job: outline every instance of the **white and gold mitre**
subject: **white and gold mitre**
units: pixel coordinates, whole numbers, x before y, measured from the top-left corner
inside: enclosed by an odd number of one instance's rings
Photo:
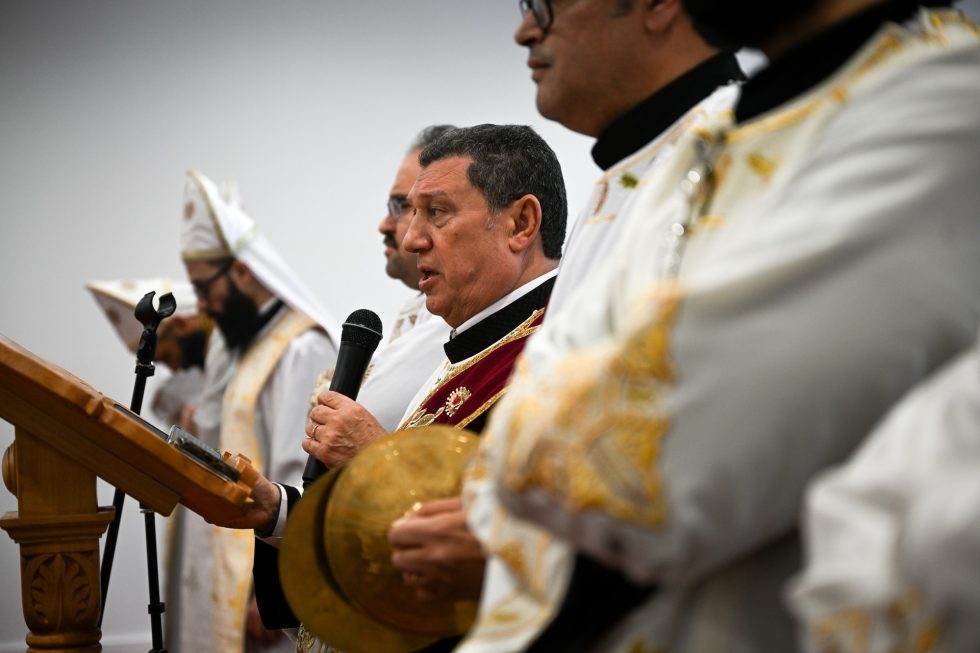
[[[335,343],[339,343],[340,327],[296,274],[263,234],[259,232],[255,221],[244,212],[236,186],[232,183],[217,184],[198,172],[191,170],[187,173],[180,237],[181,255],[184,261],[205,261],[233,257],[246,265],[265,288],[291,308],[310,317],[321,326]]]
[[[225,182],[220,186],[198,172],[191,170],[187,175],[184,193],[183,216],[180,243],[182,258],[186,260],[209,260],[235,256],[256,234],[256,224],[242,209],[237,187],[233,182]]]
[[[185,281],[175,281],[165,278],[149,278],[147,279],[123,279],[104,281],[90,281],[84,285],[91,293],[108,318],[119,336],[132,353],[136,352],[143,327],[134,314],[136,305],[147,292],[155,291],[158,299],[161,294],[173,293],[177,303],[176,316],[190,316],[196,314],[196,299],[191,285]]]

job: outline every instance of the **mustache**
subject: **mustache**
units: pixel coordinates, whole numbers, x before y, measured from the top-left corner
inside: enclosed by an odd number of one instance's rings
[[[528,48],[528,62],[534,62],[543,65],[551,65],[552,62],[547,54],[537,45],[534,45]]]
[[[395,249],[399,249],[399,245],[393,236],[388,235],[383,238],[383,243],[387,246],[389,246]]]

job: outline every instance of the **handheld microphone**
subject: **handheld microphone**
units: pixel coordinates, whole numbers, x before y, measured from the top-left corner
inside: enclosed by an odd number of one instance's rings
[[[342,327],[341,341],[335,368],[329,389],[355,401],[366,369],[374,352],[382,338],[382,322],[375,312],[367,309],[360,309],[351,313]],[[326,465],[310,455],[302,476],[304,491],[308,487],[327,471]]]

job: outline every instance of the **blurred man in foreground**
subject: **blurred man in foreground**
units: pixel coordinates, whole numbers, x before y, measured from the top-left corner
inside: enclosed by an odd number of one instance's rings
[[[551,316],[525,350],[524,361],[485,433],[473,478],[465,489],[470,525],[491,553],[490,570],[511,582],[485,588],[478,626],[460,651],[554,650],[555,624],[585,626],[564,650],[791,651],[795,637],[780,592],[800,560],[794,527],[804,486],[817,470],[845,456],[903,391],[964,347],[976,333],[980,304],[980,228],[973,215],[980,191],[969,175],[980,166],[980,127],[973,109],[980,101],[980,50],[976,29],[953,12],[923,10],[913,2],[812,0],[790,2],[689,0],[683,7],[705,37],[720,46],[756,45],[770,57],[771,65],[746,84],[733,114],[716,116],[680,138],[674,155],[649,180],[631,206],[616,255],[592,275],[564,309]],[[574,549],[603,587],[622,590],[633,609],[605,599],[579,624],[554,618],[559,606],[583,594],[567,590],[571,558],[564,540]],[[551,535],[542,538],[521,526],[523,518],[546,527]],[[535,626],[554,619],[552,631],[534,639]]]

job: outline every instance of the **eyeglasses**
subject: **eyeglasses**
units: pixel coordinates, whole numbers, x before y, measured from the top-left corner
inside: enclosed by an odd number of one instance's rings
[[[224,264],[216,273],[207,279],[202,281],[190,281],[196,297],[206,301],[213,283],[226,274],[230,269],[235,259],[231,259]]]
[[[394,195],[389,198],[387,204],[388,216],[393,220],[397,222],[399,218],[412,208],[411,204],[407,200],[407,196],[403,195]]]
[[[551,0],[519,0],[519,7],[523,18],[531,11],[539,28],[543,31],[547,31],[553,23],[553,12]]]

